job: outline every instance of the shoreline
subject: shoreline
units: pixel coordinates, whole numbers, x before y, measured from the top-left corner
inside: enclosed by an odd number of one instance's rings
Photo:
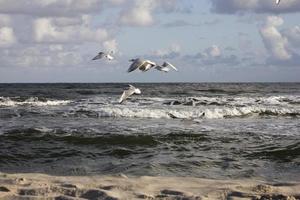
[[[148,176],[134,177],[127,177],[126,175],[110,176],[54,176],[43,174],[34,173],[24,174],[9,174],[0,172],[0,200],[21,199],[19,200],[54,199],[68,200],[75,199],[168,199],[199,199],[204,200],[227,199],[262,199],[295,200],[300,199],[300,182],[270,182],[253,179],[227,180],[219,180],[188,177],[152,177]]]

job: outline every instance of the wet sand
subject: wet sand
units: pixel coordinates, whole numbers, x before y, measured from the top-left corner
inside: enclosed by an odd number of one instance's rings
[[[80,199],[150,199],[191,199],[212,200],[221,199],[232,200],[241,199],[245,200],[249,199],[274,200],[291,200],[300,199],[300,182],[280,183],[282,182],[267,182],[259,180],[253,180],[249,179],[241,180],[219,180],[195,178],[183,177],[151,177],[147,176],[139,177],[128,177],[124,175],[114,176],[73,176],[69,177],[63,176],[51,176],[43,174],[8,174],[0,173],[0,200],[18,200],[55,199],[59,200]]]

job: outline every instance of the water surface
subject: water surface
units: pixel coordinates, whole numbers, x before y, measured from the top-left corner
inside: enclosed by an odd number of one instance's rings
[[[80,175],[125,173],[129,175],[186,176],[213,178],[265,178],[271,180],[300,180],[300,84],[292,83],[254,84],[208,84],[204,83],[150,84],[133,84],[142,90],[142,95],[132,97],[122,104],[116,103],[127,84],[0,84],[0,172],[38,172],[59,175]]]

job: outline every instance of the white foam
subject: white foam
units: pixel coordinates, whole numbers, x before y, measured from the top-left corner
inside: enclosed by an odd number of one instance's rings
[[[209,119],[216,119],[232,117],[237,117],[263,115],[272,115],[276,116],[295,115],[295,114],[300,115],[300,109],[296,110],[292,109],[275,107],[259,107],[255,106],[239,107],[209,107],[211,108],[204,107],[182,108],[175,109],[174,108],[162,108],[136,107],[131,108],[127,107],[117,107],[119,106],[112,107],[103,107],[96,110],[99,114],[99,117],[117,117],[140,118],[169,118],[192,119],[206,118]]]
[[[269,96],[265,97],[253,96],[238,96],[222,97],[224,96],[218,97],[188,97],[176,100],[177,101],[181,104],[183,105],[189,102],[193,103],[189,105],[196,105],[200,103],[206,104],[208,105],[212,104],[227,105],[236,106],[263,105],[273,106],[282,105],[290,105],[290,103],[300,103],[300,96],[286,95],[287,96],[281,95],[283,96]],[[173,101],[168,101],[171,102]]]
[[[0,97],[0,106],[12,107],[17,106],[29,105],[34,106],[50,106],[65,105],[71,102],[72,101],[64,100],[51,100],[41,101],[37,99],[39,98],[34,97],[27,99],[24,101],[20,101],[12,100],[11,98],[7,97]]]

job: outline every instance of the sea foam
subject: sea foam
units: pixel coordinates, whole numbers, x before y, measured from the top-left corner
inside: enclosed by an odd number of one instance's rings
[[[71,102],[72,101],[66,100],[48,100],[42,101],[37,97],[31,97],[27,99],[23,100],[19,100],[19,98],[17,97],[13,98],[7,97],[0,97],[0,106],[10,107],[19,106],[29,105],[34,106],[50,106],[65,105]]]

